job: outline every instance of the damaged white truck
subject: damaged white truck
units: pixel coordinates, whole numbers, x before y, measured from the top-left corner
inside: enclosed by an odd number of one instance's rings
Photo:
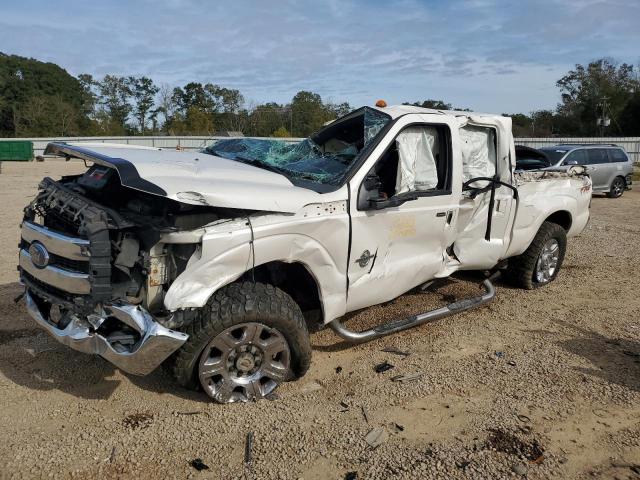
[[[302,376],[311,365],[310,328],[329,324],[346,341],[366,341],[482,305],[496,295],[490,277],[483,280],[478,297],[464,299],[431,311],[386,323],[364,331],[353,331],[341,319],[346,313],[388,301],[431,280],[462,270],[503,271],[513,283],[531,290],[555,279],[562,264],[568,238],[581,232],[588,221],[592,182],[580,166],[568,172],[515,172],[515,152],[509,117],[398,106],[380,108],[363,107],[337,120],[298,144],[255,139],[224,139],[198,152],[104,144],[49,143],[46,153],[83,159],[89,166],[85,174],[41,181],[36,198],[25,208],[19,257],[19,271],[29,312],[37,323],[63,344],[82,352],[100,355],[125,372],[144,376],[164,362],[183,386],[202,389],[217,402],[247,401],[268,395],[282,382]]]

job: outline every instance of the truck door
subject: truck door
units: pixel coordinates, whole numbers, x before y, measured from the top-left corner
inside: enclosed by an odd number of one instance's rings
[[[487,238],[491,192],[489,188],[490,182],[481,180],[469,183],[473,178],[498,176],[504,183],[512,184],[512,175],[509,158],[513,153],[511,149],[513,144],[509,129],[503,128],[497,129],[497,125],[465,124],[459,130],[463,169],[462,182],[473,188],[463,191],[457,226],[458,234],[452,251],[463,269],[485,269],[493,267],[506,253],[509,246],[510,234],[514,219],[514,192],[507,187],[497,186],[495,190],[493,207],[491,211],[491,224],[489,240]]]
[[[396,125],[383,140],[386,147],[372,164],[368,164],[366,175],[350,185],[352,200],[350,204],[351,232],[350,258],[348,268],[347,312],[390,300],[438,275],[444,269],[446,248],[453,242],[460,192],[459,188],[452,191],[453,177],[453,164],[450,126],[445,124],[411,123],[407,120]],[[416,120],[424,117],[412,116]]]

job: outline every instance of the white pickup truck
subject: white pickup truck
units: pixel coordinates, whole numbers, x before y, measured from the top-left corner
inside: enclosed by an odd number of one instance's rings
[[[365,341],[485,304],[496,295],[490,277],[482,282],[483,293],[431,311],[386,323],[365,331],[350,330],[342,318],[346,313],[388,301],[431,280],[446,277],[459,270],[504,271],[509,280],[525,289],[537,288],[555,279],[562,264],[568,238],[581,232],[588,222],[592,183],[581,166],[566,172],[514,172],[515,154],[510,119],[502,116],[396,106],[380,108],[364,107],[340,118],[300,143],[244,138],[222,140],[198,152],[108,144],[49,143],[46,153],[83,159],[89,167],[83,175],[43,180],[36,197],[25,209],[18,266],[28,309],[35,321],[62,343],[82,352],[100,355],[127,373],[145,375],[163,363],[169,365],[181,385],[201,389],[218,402],[248,401],[269,395],[281,382],[303,376],[310,364],[309,326],[328,325],[348,341]]]

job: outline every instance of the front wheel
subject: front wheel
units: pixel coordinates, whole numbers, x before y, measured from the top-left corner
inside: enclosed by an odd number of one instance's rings
[[[280,383],[302,376],[309,367],[311,355],[310,342],[305,322],[299,307],[289,295],[272,285],[260,283],[245,282],[230,284],[214,294],[197,318],[185,331],[191,336],[175,356],[173,366],[174,375],[181,385],[193,388],[201,387],[209,397],[220,403],[243,402],[260,399],[272,393]]]
[[[507,276],[514,285],[526,289],[534,289],[546,285],[556,278],[562,265],[566,250],[566,232],[561,226],[548,222],[544,222],[527,250],[519,256],[510,259],[507,271]]]
[[[608,195],[611,198],[618,198],[622,196],[626,187],[626,183],[624,179],[620,177],[616,177],[613,181]]]

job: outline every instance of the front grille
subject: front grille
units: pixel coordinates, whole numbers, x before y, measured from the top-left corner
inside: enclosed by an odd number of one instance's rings
[[[55,283],[52,279],[54,274],[69,279],[68,291],[76,293],[71,300],[75,303],[92,302],[96,304],[110,300],[112,296],[112,259],[111,237],[113,232],[134,227],[133,223],[122,217],[115,211],[98,204],[75,191],[64,183],[56,182],[46,177],[39,185],[39,193],[25,210],[23,230],[25,226],[30,229],[22,244],[37,241],[42,243],[49,253],[49,265],[58,268],[57,273],[46,267],[47,273],[41,274],[27,265],[29,272],[21,271],[26,281],[38,281],[37,287],[44,289],[51,294],[69,299],[69,294],[56,287]],[[42,224],[37,228],[32,228],[37,219],[42,219]],[[89,284],[90,295],[84,295]],[[45,277],[52,285],[44,284]]]
[[[54,254],[50,254],[50,260],[49,264],[55,266],[71,271],[75,272],[86,273],[90,273],[89,262],[85,261],[74,260],[62,257]]]
[[[90,273],[90,267],[89,258],[85,261],[71,259],[49,252],[50,259],[48,264],[57,267],[73,272],[86,273],[86,274]],[[20,244],[20,249],[28,251],[31,243],[22,238]]]
[[[41,292],[49,295],[61,300],[68,302],[73,302],[75,296],[53,286],[39,280],[27,272],[22,269],[21,274],[22,279],[27,283],[27,286],[36,287],[36,290],[40,290]]]

